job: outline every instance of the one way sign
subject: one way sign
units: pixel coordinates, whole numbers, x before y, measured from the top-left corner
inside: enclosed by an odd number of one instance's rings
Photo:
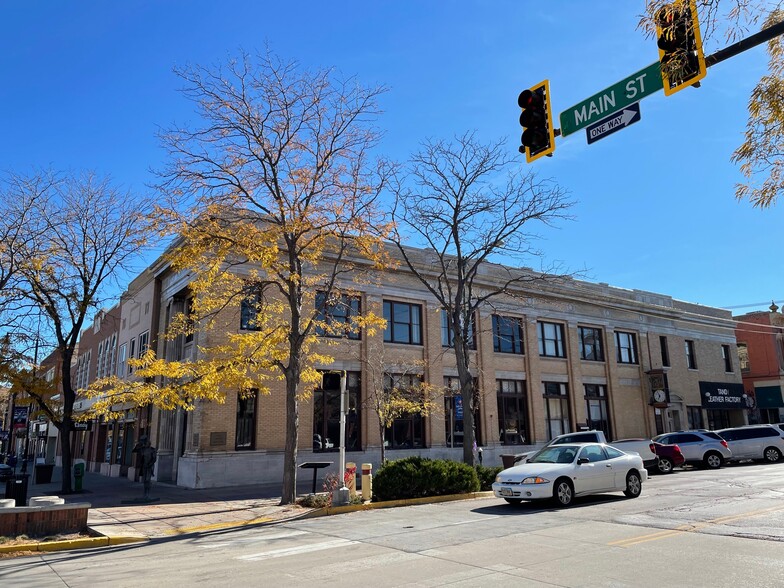
[[[599,140],[640,120],[641,116],[639,101],[626,107],[622,110],[615,113],[586,128],[587,143],[590,144]]]

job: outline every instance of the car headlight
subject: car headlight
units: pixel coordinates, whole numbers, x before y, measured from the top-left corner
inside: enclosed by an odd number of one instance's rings
[[[549,479],[548,481],[547,479],[537,476],[533,477],[528,477],[522,480],[521,484],[542,484],[549,483]]]
[[[498,483],[502,482],[501,481],[501,476],[499,473],[495,478],[495,482]]]

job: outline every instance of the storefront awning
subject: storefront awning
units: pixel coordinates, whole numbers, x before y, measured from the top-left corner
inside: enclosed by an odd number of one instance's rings
[[[762,409],[773,408],[779,408],[784,407],[784,401],[782,398],[782,393],[781,386],[763,386],[761,387],[755,387],[754,393],[755,392],[757,407]]]

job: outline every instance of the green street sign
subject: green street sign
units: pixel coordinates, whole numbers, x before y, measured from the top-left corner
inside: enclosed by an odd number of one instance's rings
[[[654,93],[663,89],[660,65],[657,61],[614,85],[596,94],[574,106],[560,113],[561,134],[565,136],[575,132]]]

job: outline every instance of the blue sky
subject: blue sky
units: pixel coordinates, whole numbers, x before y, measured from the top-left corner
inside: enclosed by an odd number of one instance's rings
[[[171,68],[189,63],[218,64],[242,49],[252,52],[268,44],[277,54],[310,67],[332,67],[369,85],[384,84],[391,90],[382,98],[385,154],[401,161],[425,138],[447,138],[473,128],[485,139],[506,138],[513,152],[519,143],[517,95],[524,88],[549,78],[556,114],[658,60],[655,42],[636,29],[644,0],[479,1],[275,2],[205,1],[129,2],[4,2],[0,30],[0,169],[20,171],[47,165],[60,170],[87,168],[110,174],[125,187],[143,192],[164,159],[155,130],[192,118],[192,105],[176,91],[181,85]],[[782,263],[782,205],[762,211],[734,199],[734,187],[741,175],[729,158],[743,137],[749,93],[767,65],[763,46],[710,68],[700,89],[688,89],[668,98],[660,92],[641,101],[642,121],[589,146],[582,130],[558,141],[555,156],[532,163],[537,173],[554,179],[573,194],[575,220],[543,233],[547,259],[584,272],[588,280],[667,294],[680,299],[724,308],[784,299]],[[709,54],[724,45],[718,38],[706,48]]]

